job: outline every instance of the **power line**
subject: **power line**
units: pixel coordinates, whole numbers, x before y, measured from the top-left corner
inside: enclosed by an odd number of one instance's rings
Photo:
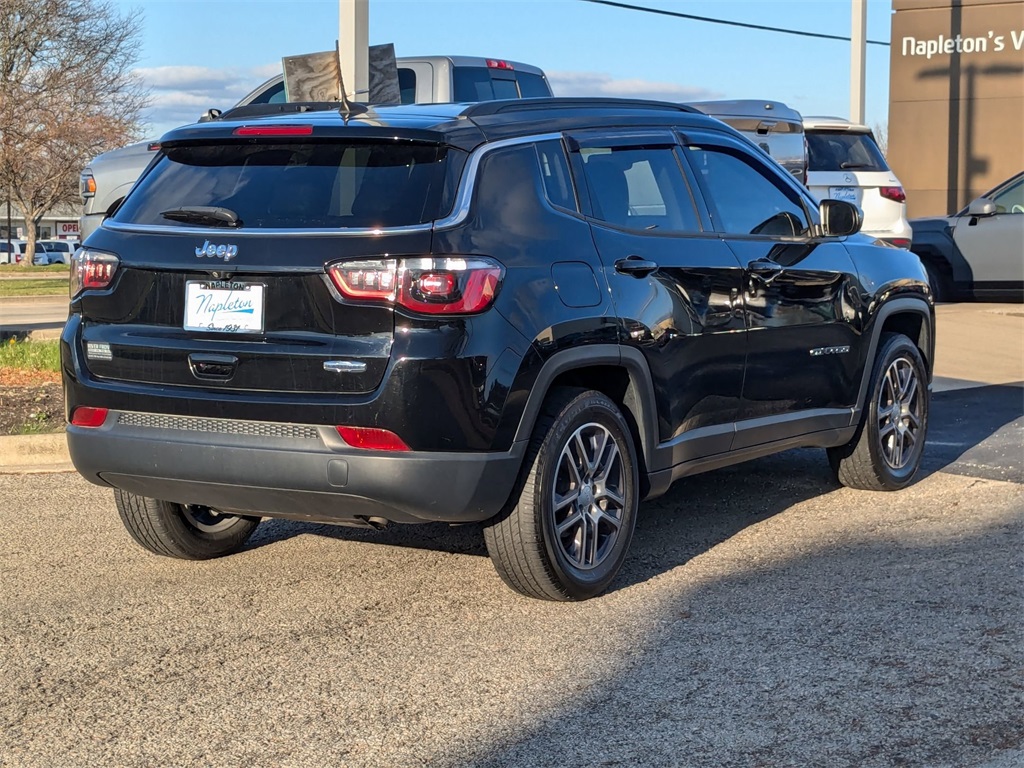
[[[850,37],[768,26],[714,18],[629,4],[610,0],[580,0],[585,2],[667,16],[737,27],[808,37],[844,41],[850,42]],[[890,46],[889,41],[869,40],[865,41],[869,44],[885,46]]]

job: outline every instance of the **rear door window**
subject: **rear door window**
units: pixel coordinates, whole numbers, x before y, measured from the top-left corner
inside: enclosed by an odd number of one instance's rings
[[[887,172],[889,168],[881,152],[869,134],[831,131],[807,131],[806,136],[808,147],[808,170],[830,172],[848,170],[875,172]]]
[[[651,232],[701,232],[697,212],[674,149],[670,147],[609,147],[587,147],[580,150],[595,218],[620,227]]]
[[[519,87],[520,97],[526,98],[550,97],[552,93],[546,80],[543,76],[531,73],[516,71],[516,78]]]
[[[231,209],[240,219],[244,228],[302,228],[389,227],[422,224],[436,219],[450,208],[455,176],[461,168],[461,151],[433,143],[402,144],[363,142],[324,142],[320,143],[198,145],[167,148],[151,172],[146,175],[114,216],[115,222],[171,226],[195,226],[166,219],[161,213],[178,207],[215,206]],[[458,168],[449,168],[452,155]]]

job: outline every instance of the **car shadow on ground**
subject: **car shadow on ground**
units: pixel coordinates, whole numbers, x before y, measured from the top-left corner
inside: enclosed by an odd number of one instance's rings
[[[611,591],[628,587],[679,567],[739,533],[745,528],[772,517],[796,505],[841,489],[822,449],[798,449],[683,479],[674,484],[665,496],[642,503],[634,538],[622,572],[611,587]],[[1016,385],[980,387],[933,393],[928,438],[920,478],[941,471],[989,479],[1024,482],[1021,453],[1024,407],[1024,390]],[[275,519],[263,522],[247,548],[257,548],[300,535],[316,535],[341,540],[486,557],[481,524],[450,526],[444,524],[394,525],[382,531]]]

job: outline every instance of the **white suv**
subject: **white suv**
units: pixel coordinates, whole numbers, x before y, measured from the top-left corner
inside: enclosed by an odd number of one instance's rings
[[[906,216],[906,197],[902,185],[889,167],[869,127],[836,117],[805,117],[803,122],[808,148],[807,186],[819,200],[829,198],[846,200],[860,207],[864,216],[862,232],[904,248],[910,248],[912,231]]]

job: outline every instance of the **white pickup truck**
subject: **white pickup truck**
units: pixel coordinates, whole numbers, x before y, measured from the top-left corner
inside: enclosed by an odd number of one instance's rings
[[[552,93],[544,72],[538,67],[513,61],[465,56],[423,56],[397,58],[398,77],[402,103],[473,102],[515,98],[550,97]],[[92,160],[80,175],[80,191],[84,206],[79,228],[83,242],[121,202],[159,149],[159,140],[150,139],[102,154]],[[235,106],[282,103],[286,102],[283,75],[277,75],[262,84],[242,99]]]

